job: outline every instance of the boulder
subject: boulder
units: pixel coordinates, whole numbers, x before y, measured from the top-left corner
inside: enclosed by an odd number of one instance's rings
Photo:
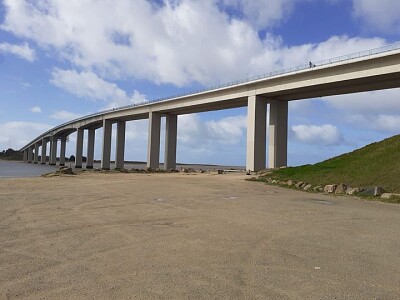
[[[332,184],[334,185],[326,185],[324,188],[324,192],[329,193],[334,193],[338,185],[336,184]]]
[[[354,188],[348,187],[346,191],[347,194],[350,195],[354,195],[363,191],[364,191],[364,188]]]
[[[315,192],[322,192],[323,191],[323,187],[320,185],[319,185],[313,188],[314,193]]]
[[[307,191],[311,189],[312,188],[312,184],[306,184],[308,185],[304,186],[303,190]]]
[[[74,174],[72,168],[70,167],[62,167],[58,172],[61,174],[65,174],[70,175]]]
[[[224,174],[224,171],[219,169],[217,172],[217,174],[218,174],[221,175],[219,174]]]
[[[373,197],[381,196],[386,191],[381,187],[377,186],[375,187],[369,187],[364,190],[364,191],[360,193],[365,196],[375,196]]]
[[[381,198],[385,199],[389,199],[395,197],[400,197],[400,194],[390,193],[383,193],[381,196]]]
[[[335,194],[346,194],[347,186],[344,184],[342,183],[338,185],[335,190]]]
[[[292,187],[295,183],[293,180],[289,180],[288,182],[287,180],[287,185],[288,187]]]
[[[296,188],[300,189],[304,184],[304,182],[302,181],[300,181],[296,183],[295,186]]]

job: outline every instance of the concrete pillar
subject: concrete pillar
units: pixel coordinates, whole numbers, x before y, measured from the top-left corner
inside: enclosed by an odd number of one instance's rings
[[[267,102],[265,98],[258,96],[251,96],[248,98],[248,102],[247,133],[247,142],[246,165],[246,170],[255,171],[259,171],[266,168],[266,112]]]
[[[41,164],[46,164],[47,156],[46,151],[47,153],[47,143],[49,141],[45,138],[43,138],[42,141],[41,158]]]
[[[149,112],[149,119],[148,142],[147,166],[153,169],[159,168],[159,164],[160,142],[160,133],[161,117],[160,113],[154,112]]]
[[[32,163],[33,159],[33,146],[30,146],[28,149],[28,159],[27,161],[28,163]]]
[[[110,168],[110,162],[111,148],[112,128],[112,122],[113,121],[104,119],[103,122],[103,138],[102,151],[102,155],[101,168],[107,170],[111,169]]]
[[[75,164],[75,168],[82,168],[82,164],[83,148],[84,130],[85,129],[79,128],[77,129],[76,146]]]
[[[116,147],[115,168],[120,169],[124,168],[124,162],[125,144],[125,140],[126,122],[124,121],[118,121],[117,124],[117,128]]]
[[[23,161],[26,162],[27,162],[28,158],[28,151],[26,148],[23,152]]]
[[[288,127],[288,101],[276,100],[270,101],[269,135],[269,158],[268,160],[269,168],[278,168],[283,166],[287,166],[287,149]]]
[[[89,169],[93,169],[94,155],[95,137],[95,130],[94,128],[90,128],[88,131],[88,138],[87,151],[87,155],[86,168]]]
[[[56,165],[57,151],[57,139],[58,138],[54,137],[51,139],[50,148],[50,160],[49,164],[52,165]]]
[[[66,145],[66,137],[62,137],[61,140],[60,151],[60,155],[59,166],[63,166],[65,165],[65,161]]]
[[[168,114],[166,117],[165,140],[165,148],[164,169],[167,170],[172,169],[176,169],[176,159],[177,137],[177,115]]]
[[[37,164],[39,160],[39,143],[36,143],[35,145],[34,160],[34,164]]]

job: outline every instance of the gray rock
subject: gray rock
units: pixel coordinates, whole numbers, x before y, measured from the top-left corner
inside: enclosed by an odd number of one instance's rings
[[[286,183],[288,187],[290,187],[294,185],[296,183],[292,180],[288,180],[290,181],[286,181],[288,182]]]
[[[295,187],[299,189],[303,186],[304,182],[302,181],[300,181],[296,183],[295,186]]]
[[[378,186],[376,187],[369,187],[364,190],[364,191],[360,193],[365,196],[375,196],[373,197],[381,196],[385,191],[382,187],[378,187]]]
[[[70,175],[74,174],[72,168],[68,167],[62,167],[64,168],[60,168],[60,170],[58,172],[62,174],[65,174]]]
[[[320,185],[319,185],[313,188],[314,193],[315,192],[318,192],[323,191],[323,187]]]
[[[393,197],[400,197],[400,194],[390,193],[383,193],[381,196],[381,198],[385,199],[389,199]]]
[[[342,183],[338,185],[335,190],[335,194],[346,194],[347,186],[344,184]]]
[[[364,188],[360,187],[361,188],[352,188],[348,187],[346,191],[347,194],[349,195],[353,195],[361,192],[364,191]]]
[[[324,188],[324,192],[329,193],[334,193],[338,185],[336,184],[332,184],[334,185],[326,185]]]

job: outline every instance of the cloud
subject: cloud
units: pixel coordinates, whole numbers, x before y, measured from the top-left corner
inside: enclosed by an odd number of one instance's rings
[[[115,83],[108,82],[102,79],[92,72],[78,72],[74,70],[63,70],[55,68],[52,73],[51,83],[56,86],[63,89],[76,96],[90,99],[104,101],[108,102],[107,108],[111,108],[142,102],[145,100],[145,96],[136,91],[129,97],[126,92],[118,87]]]
[[[374,31],[380,31],[388,33],[397,33],[400,29],[400,17],[398,12],[400,11],[400,2],[397,0],[353,0],[353,12],[356,18],[360,18],[364,22],[369,25],[367,29]]]
[[[35,52],[27,43],[21,44],[23,45],[18,45],[6,43],[0,43],[0,52],[12,54],[17,56],[30,62],[32,62],[36,59],[35,56]]]
[[[328,146],[337,145],[342,144],[344,140],[342,136],[337,127],[330,124],[320,125],[321,126],[313,125],[297,125],[291,126],[291,130],[296,140],[304,143]]]
[[[32,113],[41,113],[42,111],[42,109],[38,106],[34,106],[36,107],[32,107],[31,110]]]
[[[50,117],[57,120],[65,121],[69,121],[75,119],[76,119],[82,116],[81,114],[72,113],[67,111],[61,110],[53,113]]]
[[[52,126],[46,124],[29,122],[9,122],[0,124],[0,149],[9,149],[7,148],[19,149],[30,141],[44,132],[50,129]]]

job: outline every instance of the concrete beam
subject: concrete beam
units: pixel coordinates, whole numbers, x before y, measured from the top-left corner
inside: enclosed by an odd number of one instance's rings
[[[111,149],[112,129],[112,122],[113,121],[104,119],[103,122],[103,136],[102,155],[101,168],[107,170],[111,169],[110,168],[110,161]]]
[[[250,96],[248,99],[248,106],[247,129],[247,142],[246,165],[246,170],[255,171],[259,171],[266,168],[266,112],[267,102],[265,98],[258,96]]]
[[[57,151],[57,139],[58,138],[54,137],[51,139],[50,148],[50,160],[49,164],[52,165],[56,165]]]
[[[118,121],[117,124],[117,130],[116,147],[115,168],[120,169],[124,168],[124,164],[125,144],[125,140],[126,122],[124,121]]]
[[[47,156],[47,145],[48,139],[44,138],[42,140],[41,158],[41,164],[46,164]]]
[[[269,168],[278,168],[283,166],[287,166],[287,150],[288,128],[288,101],[278,100],[270,101],[269,133],[269,158],[268,160]]]
[[[83,148],[84,133],[84,129],[80,128],[77,129],[76,146],[75,164],[75,168],[82,168],[82,164]]]
[[[40,147],[39,143],[35,143],[35,148],[34,157],[34,161],[33,159],[34,164],[37,164],[39,160],[39,145]]]
[[[165,140],[165,148],[164,165],[164,169],[167,170],[172,169],[176,169],[176,160],[177,138],[177,115],[169,114],[167,114],[166,117]]]
[[[90,128],[89,130],[88,128],[88,136],[87,151],[87,155],[86,168],[89,169],[93,169],[94,157],[95,136],[95,130],[94,128]]]
[[[59,166],[63,166],[65,165],[65,161],[66,145],[66,137],[62,137],[61,140],[60,151],[60,155]]]
[[[159,168],[159,164],[160,142],[160,132],[161,118],[161,114],[157,112],[150,112],[149,115],[148,144],[147,163],[147,167],[154,169]]]

